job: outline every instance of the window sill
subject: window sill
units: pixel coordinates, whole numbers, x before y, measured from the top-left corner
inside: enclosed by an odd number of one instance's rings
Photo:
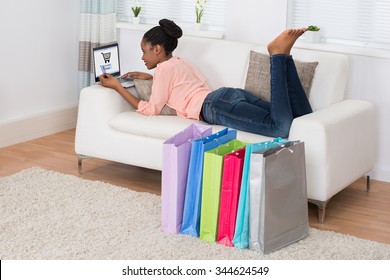
[[[218,39],[222,39],[223,37],[223,32],[217,31],[202,30],[198,30],[187,28],[183,28],[183,34],[186,36],[202,37]],[[156,25],[142,24],[136,24],[125,22],[119,22],[116,24],[116,28],[121,29],[132,30],[143,31],[147,31],[155,26]]]
[[[340,44],[323,42],[315,43],[308,43],[302,40],[298,40],[295,45],[295,47],[303,49],[317,50],[331,52],[341,53],[354,55],[371,57],[380,58],[390,59],[390,50],[385,49],[373,48],[361,46],[353,46]]]

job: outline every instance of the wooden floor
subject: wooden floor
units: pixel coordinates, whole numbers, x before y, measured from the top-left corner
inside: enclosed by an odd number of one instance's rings
[[[309,222],[311,227],[326,230],[334,231],[380,242],[390,244],[390,184],[372,180],[370,192],[366,192],[365,180],[362,178],[332,198],[328,204],[325,223],[319,224],[317,218],[317,208],[309,203]],[[77,156],[74,151],[74,129],[45,137],[0,149],[0,176],[7,176],[28,168],[36,166],[72,175],[78,175]],[[138,191],[160,194],[161,172],[112,162],[98,159],[84,159],[82,177],[86,179],[98,180],[125,187]]]

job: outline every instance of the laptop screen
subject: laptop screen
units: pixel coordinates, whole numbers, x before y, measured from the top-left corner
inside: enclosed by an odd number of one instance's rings
[[[108,73],[114,76],[120,76],[119,50],[118,43],[93,48],[93,55],[95,74],[95,82],[99,81],[99,76],[104,73]]]

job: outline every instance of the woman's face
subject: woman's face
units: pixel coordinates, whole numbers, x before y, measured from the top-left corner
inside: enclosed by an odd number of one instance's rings
[[[147,42],[144,40],[142,40],[141,43],[141,48],[143,53],[142,58],[148,70],[153,69],[157,66],[157,64],[161,62],[161,57],[160,59],[159,53],[157,49],[157,46],[153,46],[151,43]]]

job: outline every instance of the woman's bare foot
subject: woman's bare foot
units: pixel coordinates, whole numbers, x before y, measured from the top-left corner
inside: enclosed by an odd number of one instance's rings
[[[308,28],[302,28],[300,29],[288,29],[283,32],[271,42],[268,45],[268,51],[270,56],[277,54],[281,54],[290,55],[290,53],[291,49],[295,42],[307,29]]]

